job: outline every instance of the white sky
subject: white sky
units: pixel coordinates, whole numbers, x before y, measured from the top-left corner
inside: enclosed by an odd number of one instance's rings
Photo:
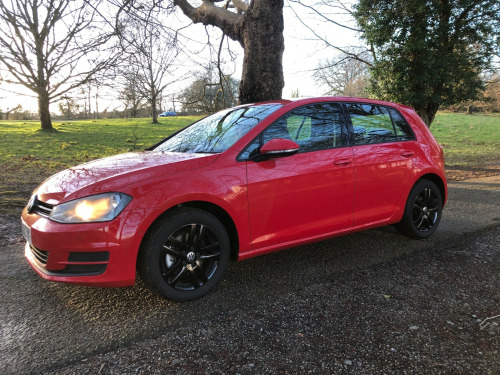
[[[325,43],[314,40],[312,33],[299,21],[291,10],[286,5],[284,10],[285,28],[284,32],[285,42],[285,48],[283,62],[285,85],[283,92],[283,98],[290,98],[293,91],[298,89],[300,96],[321,96],[325,90],[317,86],[312,76],[312,71],[322,59],[334,56],[337,52],[325,46]],[[320,35],[328,38],[329,42],[340,47],[355,46],[361,45],[355,32],[322,21],[316,16],[301,13],[303,19]],[[37,102],[36,98],[15,95],[11,93],[0,90],[0,108],[4,110],[12,108],[20,103],[24,110],[37,111]],[[237,42],[232,42],[231,49],[239,55],[234,67],[236,71],[233,77],[240,78],[243,55],[243,51]],[[111,100],[114,94],[110,93],[99,100],[99,109],[101,110],[107,107],[111,109],[118,107],[120,103]],[[202,25],[191,25],[189,33],[193,35],[202,35],[200,42],[206,41],[205,30]],[[190,82],[183,80],[179,87],[173,90],[177,91],[187,86]],[[54,102],[51,106],[51,112],[58,112],[58,104]],[[349,22],[336,14],[335,20],[344,23]],[[188,22],[184,15],[179,15],[180,22]],[[22,86],[15,86],[13,90],[22,91]],[[33,95],[26,88],[23,92]],[[186,69],[197,69],[188,65]],[[7,88],[4,83],[1,88]],[[188,74],[177,72],[185,76]]]
[[[314,40],[314,36],[296,17],[290,9],[286,7],[284,12],[285,22],[285,48],[283,64],[285,79],[285,86],[283,92],[283,98],[290,98],[292,91],[298,88],[301,96],[321,96],[325,90],[317,86],[313,79],[311,71],[316,68],[319,62],[324,59],[332,57],[338,53],[330,47],[327,47],[325,43]],[[314,29],[317,34],[328,39],[331,44],[339,47],[356,46],[360,46],[360,41],[355,33],[347,29],[329,23],[321,22],[316,16],[309,19],[305,19],[308,25]],[[336,16],[335,21],[349,23],[338,16]]]

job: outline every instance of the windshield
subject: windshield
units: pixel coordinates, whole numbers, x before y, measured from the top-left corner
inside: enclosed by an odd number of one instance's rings
[[[168,139],[164,142],[156,147],[154,151],[190,153],[219,153],[225,151],[261,121],[282,106],[282,104],[272,103],[246,107],[239,107],[227,109],[206,117],[181,131]]]

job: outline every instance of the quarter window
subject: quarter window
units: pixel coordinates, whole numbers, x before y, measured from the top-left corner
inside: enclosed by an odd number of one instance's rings
[[[389,108],[390,115],[394,124],[398,140],[412,140],[415,138],[413,133],[410,127],[406,121],[400,113],[396,110],[392,108]]]

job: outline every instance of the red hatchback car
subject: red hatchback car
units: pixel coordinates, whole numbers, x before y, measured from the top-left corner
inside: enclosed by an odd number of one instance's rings
[[[392,224],[401,232],[413,238],[427,238],[436,231],[447,195],[442,149],[413,109],[393,103],[353,98],[330,97],[290,101],[284,100],[238,106],[211,115],[174,134],[146,151],[128,153],[93,161],[63,171],[49,178],[37,188],[22,214],[23,233],[26,240],[25,255],[36,272],[44,279],[93,286],[118,287],[134,285],[137,270],[148,287],[165,298],[180,301],[198,298],[212,289],[222,277],[229,259],[241,260],[291,247],[362,230]]]

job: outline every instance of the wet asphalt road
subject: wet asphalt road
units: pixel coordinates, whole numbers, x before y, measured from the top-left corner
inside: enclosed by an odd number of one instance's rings
[[[138,282],[133,288],[113,289],[96,289],[45,282],[30,269],[23,257],[23,247],[21,243],[0,248],[0,374],[12,374],[49,371],[82,360],[98,353],[110,351],[151,338],[157,338],[179,329],[198,330],[201,324],[222,317],[235,316],[244,320],[247,313],[263,303],[268,303],[284,295],[293,295],[328,280],[334,280],[344,273],[386,263],[393,259],[458,242],[466,236],[479,233],[500,223],[500,176],[453,183],[449,185],[449,200],[444,212],[439,230],[430,240],[414,241],[399,235],[390,227],[355,234],[268,255],[230,265],[224,279],[214,291],[202,299],[188,303],[175,303],[163,300],[153,295]]]

